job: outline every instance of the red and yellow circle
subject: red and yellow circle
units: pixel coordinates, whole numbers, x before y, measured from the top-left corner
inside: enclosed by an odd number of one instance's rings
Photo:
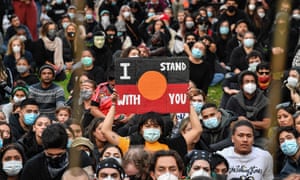
[[[167,89],[167,81],[164,75],[157,71],[148,71],[143,74],[142,74],[137,83],[138,89],[140,93],[145,99],[152,100],[156,100],[162,97],[166,91]]]

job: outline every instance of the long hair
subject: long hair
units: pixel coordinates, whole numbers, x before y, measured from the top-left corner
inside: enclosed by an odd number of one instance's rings
[[[69,26],[73,26],[75,29],[76,30],[75,35],[73,42],[73,44],[71,44],[73,49],[73,51],[74,55],[77,50],[77,45],[80,31],[78,27],[75,23],[71,22],[70,23],[66,28],[64,31],[65,37],[68,37],[67,32],[67,30]]]
[[[0,54],[0,81],[6,81],[8,77],[7,72],[6,74],[6,69],[4,65],[2,60],[2,56]]]
[[[24,54],[25,52],[25,46],[23,42],[20,38],[19,36],[15,35],[13,36],[9,39],[9,40],[7,48],[8,48],[6,54],[7,55],[12,55],[14,54],[12,46],[13,41],[18,40],[20,42],[21,48],[20,54]]]

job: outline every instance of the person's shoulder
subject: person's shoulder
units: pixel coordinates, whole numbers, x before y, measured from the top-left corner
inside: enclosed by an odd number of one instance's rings
[[[45,152],[40,152],[42,153],[39,153],[34,156],[27,161],[25,165],[26,166],[41,167],[43,163],[43,161],[44,163],[46,159],[44,153]]]
[[[216,152],[217,153],[218,153],[224,156],[228,156],[229,155],[233,152],[234,152],[234,147],[232,146],[228,147],[227,147],[221,150]]]
[[[252,151],[256,156],[261,157],[271,157],[271,155],[268,151],[258,147],[254,147],[253,146]]]

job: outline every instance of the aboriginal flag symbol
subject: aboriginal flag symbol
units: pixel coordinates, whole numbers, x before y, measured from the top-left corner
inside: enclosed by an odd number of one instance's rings
[[[127,113],[143,113],[151,111],[162,113],[188,112],[189,108],[188,104],[189,104],[186,94],[188,86],[189,76],[189,66],[188,59],[184,57],[175,57],[169,58],[165,57],[161,58],[120,58],[115,61],[115,70],[116,88],[119,94],[118,106],[117,107],[118,112]]]

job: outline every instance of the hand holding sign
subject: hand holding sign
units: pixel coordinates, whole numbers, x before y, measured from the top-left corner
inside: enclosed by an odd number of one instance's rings
[[[116,80],[116,88],[118,91],[120,96],[118,102],[118,112],[143,113],[153,111],[161,113],[180,112],[189,112],[189,99],[187,96],[186,91],[188,87],[189,75],[189,69],[188,71],[189,63],[186,57],[175,57],[169,58],[165,57],[163,58],[151,58],[147,59],[143,58],[131,58],[117,59],[115,64],[116,74],[115,76]]]

